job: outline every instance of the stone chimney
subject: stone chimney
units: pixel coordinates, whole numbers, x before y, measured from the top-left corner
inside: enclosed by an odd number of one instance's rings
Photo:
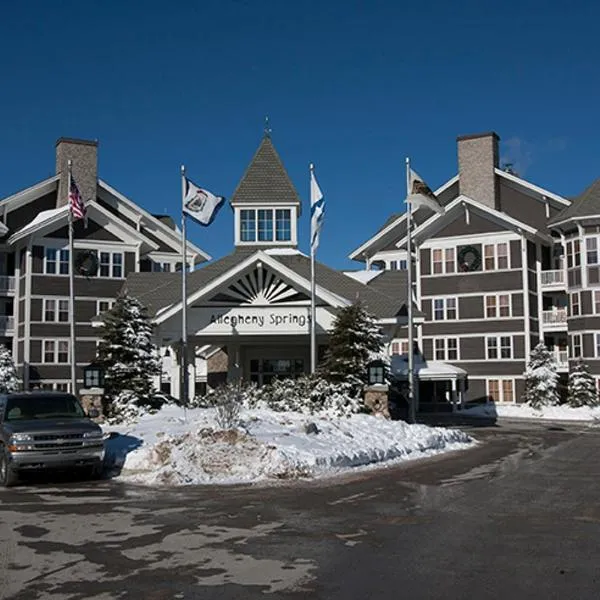
[[[72,160],[72,173],[82,196],[83,201],[87,203],[91,199],[95,200],[97,193],[97,152],[98,142],[94,141],[66,138],[59,138],[56,143],[56,174],[61,176],[57,201],[57,208],[68,203],[68,160]]]
[[[496,179],[494,169],[499,166],[499,136],[494,132],[461,136],[457,137],[459,176],[459,192],[493,209],[498,209],[498,197]]]

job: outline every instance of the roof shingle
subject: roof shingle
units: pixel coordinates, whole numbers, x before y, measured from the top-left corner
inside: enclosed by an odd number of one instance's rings
[[[574,218],[596,215],[600,215],[600,179],[597,179],[578,196],[573,199],[572,204],[553,217],[548,223],[549,226]]]

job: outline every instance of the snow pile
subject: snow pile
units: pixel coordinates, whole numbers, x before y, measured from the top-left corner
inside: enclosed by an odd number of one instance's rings
[[[538,409],[526,404],[484,404],[462,410],[461,414],[470,416],[483,417],[519,418],[552,420],[559,421],[600,421],[600,406],[591,407],[587,406],[574,408],[567,405],[563,405],[543,406]]]
[[[120,477],[126,480],[151,485],[177,485],[211,483],[237,483],[301,477],[316,477],[334,474],[349,468],[376,464],[385,461],[403,461],[470,447],[475,442],[464,432],[382,419],[367,415],[353,415],[341,418],[312,417],[292,412],[277,412],[266,409],[242,409],[236,429],[220,430],[216,424],[216,408],[184,410],[174,406],[165,406],[159,413],[143,416],[137,424],[122,427],[119,435],[108,440],[108,454],[118,467],[122,466]]]

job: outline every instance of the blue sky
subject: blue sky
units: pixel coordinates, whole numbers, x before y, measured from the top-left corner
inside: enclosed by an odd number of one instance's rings
[[[72,2],[25,1],[4,6],[0,23],[0,197],[5,197],[54,173],[54,142],[60,135],[100,140],[99,176],[150,211],[177,216],[180,204],[179,164],[185,163],[191,179],[229,198],[261,139],[265,114],[270,116],[274,142],[303,200],[308,203],[308,164],[313,161],[328,204],[318,259],[340,269],[358,265],[347,260],[348,253],[370,236],[391,213],[403,210],[405,155],[433,188],[456,173],[456,135],[496,130],[502,139],[502,157],[531,181],[563,195],[575,195],[600,175],[599,46],[596,40],[600,8],[591,2],[465,1],[418,2],[333,0],[284,2],[272,0],[133,1],[91,0]],[[210,229],[190,224],[190,238],[215,258],[228,253],[233,247],[232,212],[224,209]],[[301,249],[308,250],[308,209],[300,223]]]

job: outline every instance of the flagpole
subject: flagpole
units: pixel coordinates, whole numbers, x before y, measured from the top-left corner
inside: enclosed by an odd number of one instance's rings
[[[412,202],[407,202],[406,215],[407,213],[407,260],[408,272],[407,276],[408,286],[407,310],[408,322],[408,390],[409,412],[409,423],[416,423],[416,409],[414,389],[414,366],[413,311],[413,271],[412,248]],[[406,176],[407,200],[411,192],[410,187],[410,160],[407,156],[406,161]]]
[[[187,325],[187,250],[186,227],[186,219],[184,207],[186,187],[185,176],[185,166],[181,164],[182,205],[181,223],[182,231],[182,323],[181,366],[181,376],[180,381],[181,385],[180,400],[183,406],[187,408],[188,402],[188,386]]]
[[[310,317],[310,341],[311,363],[311,374],[316,373],[316,304],[315,300],[316,292],[315,269],[315,254],[313,240],[314,233],[312,230],[312,205],[311,207],[311,222],[310,245],[310,265],[311,269],[310,273],[311,279],[311,294]],[[309,167],[310,173],[310,181],[312,182],[314,169],[314,165],[311,163]]]
[[[71,201],[72,160],[68,159],[68,166],[67,196],[68,212],[69,257],[69,305],[70,337],[70,364],[71,386],[71,394],[77,394],[76,383],[76,346],[75,315],[74,268],[74,254],[73,213]]]

